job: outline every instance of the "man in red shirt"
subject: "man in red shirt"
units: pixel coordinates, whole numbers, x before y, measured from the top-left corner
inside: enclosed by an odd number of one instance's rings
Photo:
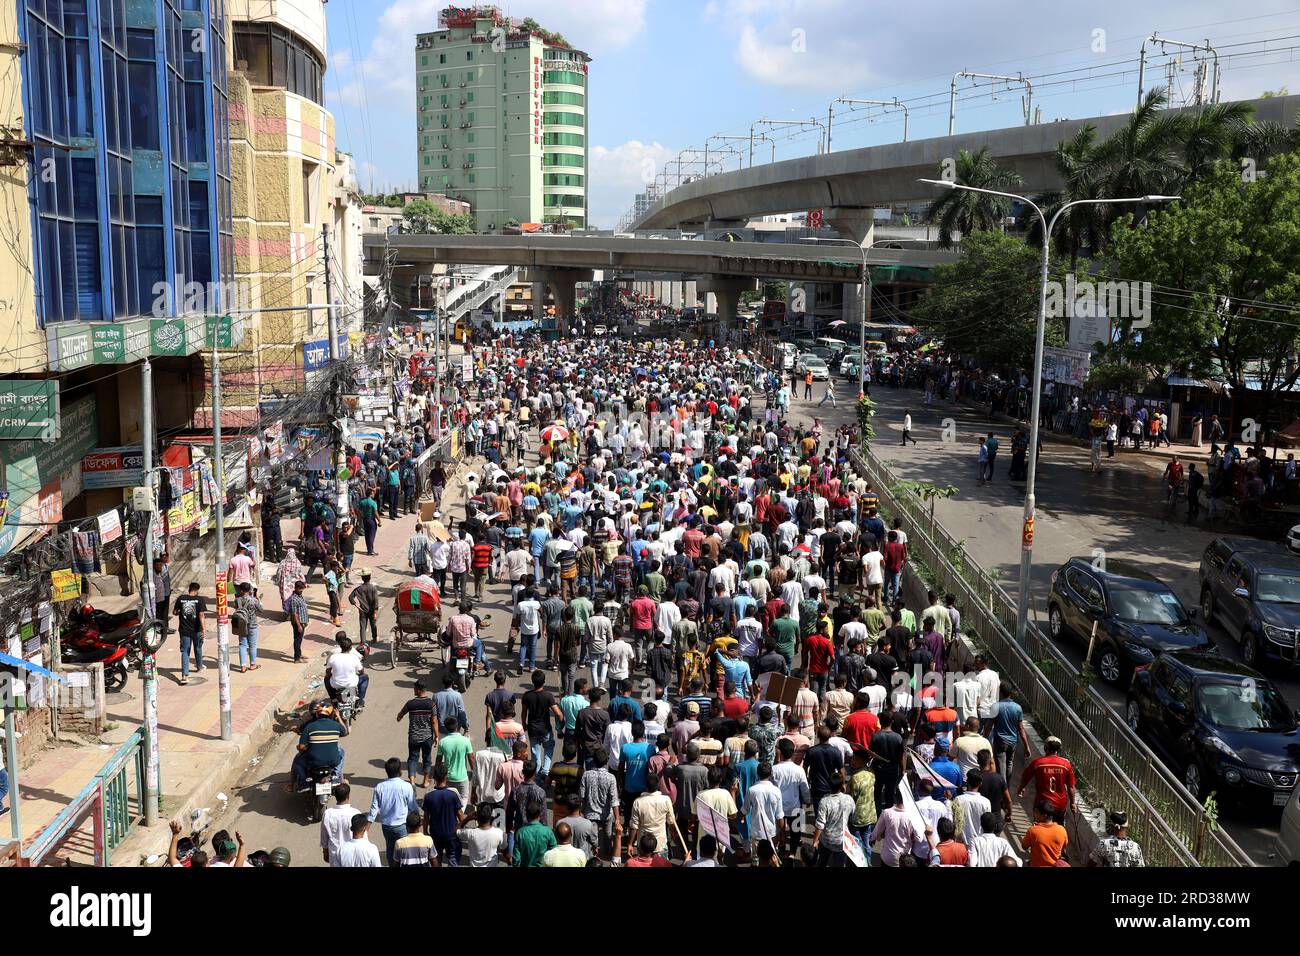
[[[826,635],[826,626],[824,622],[819,624],[817,632],[805,639],[804,644],[809,663],[808,667],[810,686],[816,693],[819,701],[824,697],[828,688],[829,674],[835,655],[833,643]]]
[[[637,663],[643,662],[651,644],[657,608],[657,604],[649,595],[649,589],[645,584],[638,587],[638,596],[630,604],[628,608]]]
[[[700,545],[704,538],[703,532],[697,527],[692,527],[684,532],[682,539],[684,547],[684,552],[687,557],[694,559],[700,558]]]
[[[733,720],[737,720],[750,712],[750,701],[739,694],[733,681],[727,680],[724,685],[724,691],[725,697],[722,703],[723,714]]]
[[[1033,778],[1035,789],[1034,802],[1046,801],[1055,810],[1062,813],[1068,808],[1077,812],[1075,774],[1071,763],[1060,754],[1063,745],[1059,738],[1052,736],[1045,742],[1045,754],[1029,762],[1022,773],[1017,797],[1023,797],[1029,780]]]
[[[897,597],[901,589],[901,577],[902,569],[907,559],[907,548],[906,544],[898,540],[898,533],[892,530],[887,533],[887,539],[882,550],[884,558],[884,568],[886,577],[885,600],[890,603]]]
[[[873,735],[879,730],[879,719],[871,711],[871,697],[867,694],[859,690],[854,697],[853,710],[845,720],[843,735],[855,751],[869,751]]]

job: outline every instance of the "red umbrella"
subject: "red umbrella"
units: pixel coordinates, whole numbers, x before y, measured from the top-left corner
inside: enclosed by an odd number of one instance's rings
[[[553,424],[543,429],[540,434],[542,440],[547,442],[564,441],[569,438],[570,432],[565,426],[557,424]]]

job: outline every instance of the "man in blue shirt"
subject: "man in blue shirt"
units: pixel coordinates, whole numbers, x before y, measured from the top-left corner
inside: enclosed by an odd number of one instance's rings
[[[440,733],[447,733],[447,723],[449,718],[456,718],[459,727],[468,729],[468,720],[463,697],[455,687],[453,677],[449,674],[443,674],[443,688],[434,694],[433,699],[439,722]]]
[[[964,776],[958,764],[951,759],[948,754],[948,747],[941,741],[935,741],[934,757],[929,766],[935,773],[951,784],[951,786],[942,787],[942,797],[949,801],[953,800],[958,792],[962,792],[966,786]],[[941,786],[937,783],[935,797],[939,796],[938,788]]]
[[[534,579],[540,583],[543,579],[542,559],[546,543],[549,539],[550,535],[542,519],[538,519],[535,526],[529,533],[528,537],[530,548],[530,552],[534,560]],[[525,508],[527,508],[527,498],[525,498]]]
[[[611,714],[617,713],[621,704],[629,710],[631,721],[639,721],[643,719],[643,710],[640,702],[631,696],[633,688],[633,682],[629,679],[622,682],[619,687],[619,696],[614,698],[610,702],[608,709]],[[640,795],[641,791],[637,790],[636,795]]]
[[[1018,744],[1024,743],[1026,755],[1029,751],[1028,743],[1023,723],[1023,709],[1011,696],[1011,688],[1004,683],[1000,688],[1000,698],[993,720],[991,734],[993,749],[998,771],[1006,779],[1012,779],[1008,775],[1012,773],[1015,756]]]
[[[645,742],[645,727],[641,718],[632,720],[632,742],[623,744],[620,752],[618,764],[623,819],[630,819],[632,802],[646,790],[646,777],[649,759],[656,753],[656,745]],[[612,709],[617,712],[612,703]]]
[[[385,762],[386,779],[376,787],[368,817],[371,822],[379,820],[386,843],[387,862],[390,867],[394,865],[394,850],[396,842],[407,834],[407,821],[410,814],[420,812],[413,785],[408,781],[402,779],[402,760],[393,756]]]

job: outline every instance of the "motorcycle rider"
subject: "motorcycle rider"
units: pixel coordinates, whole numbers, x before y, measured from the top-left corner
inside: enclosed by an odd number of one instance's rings
[[[311,718],[301,726],[299,742],[291,770],[291,787],[304,787],[307,783],[309,774],[317,768],[328,766],[334,769],[335,782],[342,781],[345,752],[339,744],[341,738],[348,735],[348,728],[338,720],[334,704],[328,700],[320,700],[313,705]]]
[[[364,662],[360,654],[354,649],[352,641],[343,630],[339,630],[334,637],[339,650],[332,654],[327,661],[325,678],[327,690],[332,700],[337,702],[342,691],[351,689],[356,691],[359,711],[364,706],[369,680],[368,674],[364,673]]]
[[[452,650],[463,649],[472,649],[474,666],[481,672],[486,672],[486,668],[483,643],[479,636],[479,618],[472,613],[473,607],[471,601],[462,601],[459,606],[459,613],[451,617],[446,628]]]

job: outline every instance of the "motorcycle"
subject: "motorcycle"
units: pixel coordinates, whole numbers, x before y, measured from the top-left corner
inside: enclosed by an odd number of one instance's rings
[[[453,648],[452,652],[456,686],[459,692],[465,693],[474,676],[474,669],[472,655],[472,648]]]
[[[355,688],[344,688],[336,692],[335,704],[340,721],[348,728],[365,708]]]
[[[77,664],[103,663],[105,692],[114,693],[121,691],[125,687],[128,677],[127,664],[134,666],[139,662],[138,638],[128,649],[128,645],[108,642],[100,640],[84,641],[80,644],[70,644],[62,646],[62,659],[64,663]]]
[[[97,639],[112,643],[132,635],[140,626],[140,618],[138,609],[132,609],[116,614],[105,612],[86,604],[74,610],[61,630],[61,641],[66,644],[90,643]]]
[[[299,788],[299,793],[306,794],[307,811],[310,822],[314,823],[319,822],[331,796],[334,784],[334,768],[329,766],[309,768],[306,785]]]

